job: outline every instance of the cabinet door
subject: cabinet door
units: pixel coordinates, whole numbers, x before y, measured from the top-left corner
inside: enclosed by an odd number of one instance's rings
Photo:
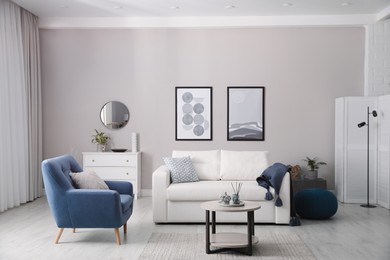
[[[364,203],[367,199],[367,127],[369,127],[370,133],[369,155],[370,185],[370,202],[376,203],[377,163],[377,133],[378,119],[370,115],[370,124],[359,129],[357,125],[362,122],[367,122],[367,107],[370,107],[370,112],[377,109],[377,97],[347,97],[338,99],[337,98],[336,105],[335,162],[335,169],[336,193],[338,198],[341,202],[352,203]]]
[[[365,98],[351,98],[347,99],[347,107],[348,111],[347,124],[347,155],[346,153],[347,170],[345,178],[346,202],[357,203],[363,203],[367,201],[367,163],[369,163],[370,178],[369,181],[370,194],[369,195],[371,203],[376,203],[376,184],[377,162],[377,119],[370,115],[370,124],[361,128],[356,127],[359,122],[367,122],[367,107],[370,107],[370,112],[377,109],[377,98],[363,97]],[[369,151],[369,161],[367,161],[367,127],[369,127],[370,136]]]
[[[379,133],[378,140],[379,144],[378,149],[378,204],[390,210],[390,145],[390,95],[389,95],[379,97],[378,112],[378,116],[379,126],[378,135]]]
[[[345,195],[344,186],[345,159],[344,153],[345,154],[344,150],[346,146],[345,141],[345,115],[345,98],[336,98],[335,119],[335,186],[337,199],[341,202],[345,202],[344,193]]]

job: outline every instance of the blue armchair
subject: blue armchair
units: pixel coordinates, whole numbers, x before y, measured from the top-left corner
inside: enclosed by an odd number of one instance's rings
[[[119,227],[124,226],[124,233],[127,233],[127,221],[131,216],[133,209],[133,199],[134,197],[132,183],[123,181],[105,181],[110,190],[78,189],[74,188],[69,172],[82,172],[82,169],[73,157],[69,155],[64,155],[54,158],[42,161],[42,171],[46,194],[49,206],[59,229],[59,231],[55,239],[55,243],[57,244],[62,234],[64,228],[73,228],[73,233],[78,228],[114,228],[117,244],[121,244],[119,233]]]

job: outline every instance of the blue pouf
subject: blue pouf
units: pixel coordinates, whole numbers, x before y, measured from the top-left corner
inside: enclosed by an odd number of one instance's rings
[[[325,189],[315,188],[310,189],[305,189],[298,192],[294,197],[296,212],[300,217],[310,219],[327,219],[333,216],[337,212],[338,206],[336,196],[332,193]]]

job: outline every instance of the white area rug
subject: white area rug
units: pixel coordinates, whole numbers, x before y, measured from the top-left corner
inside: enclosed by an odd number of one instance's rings
[[[259,243],[253,246],[253,256],[249,256],[233,252],[226,252],[209,255],[205,253],[205,234],[189,234],[167,233],[153,233],[139,259],[144,260],[158,259],[159,260],[177,260],[194,259],[192,260],[215,259],[227,260],[252,259],[315,259],[315,257],[299,237],[299,236],[292,234],[271,234],[258,236],[259,240]]]

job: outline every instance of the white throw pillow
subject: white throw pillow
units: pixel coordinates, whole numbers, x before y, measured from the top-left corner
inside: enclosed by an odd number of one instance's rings
[[[75,185],[77,189],[101,189],[108,190],[109,188],[107,185],[95,172],[91,171],[87,171],[83,172],[71,172],[70,174],[71,178]]]
[[[171,173],[171,178],[173,183],[197,182],[199,181],[199,179],[195,169],[189,156],[185,157],[177,158],[163,158],[163,160],[170,171]]]
[[[221,150],[221,180],[256,180],[261,174],[269,165],[268,158],[268,151],[235,151]]]
[[[181,157],[190,156],[195,169],[197,173],[200,180],[220,180],[220,150],[200,151],[175,151],[175,149],[172,153],[172,157]]]

